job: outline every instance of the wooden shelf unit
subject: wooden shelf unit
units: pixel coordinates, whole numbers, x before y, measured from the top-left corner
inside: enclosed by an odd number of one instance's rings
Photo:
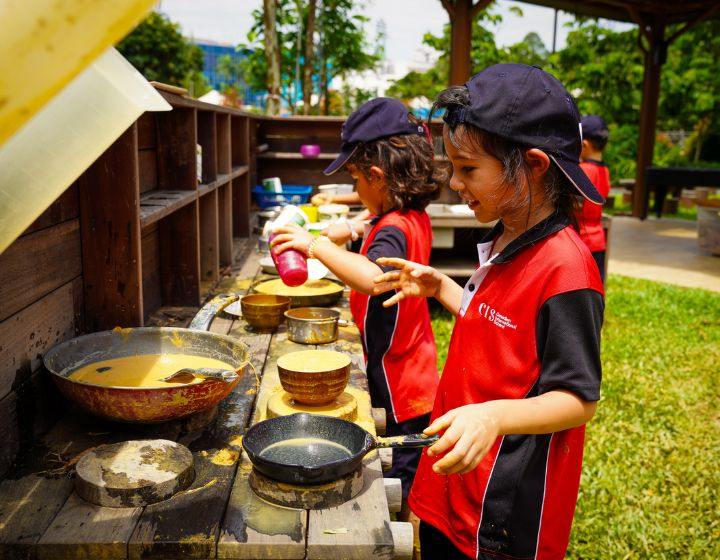
[[[250,233],[250,114],[192,100],[161,90],[173,111],[145,113],[79,179],[85,306],[89,330],[142,325],[150,314],[161,306],[199,306],[204,291],[218,279],[222,268],[232,264],[233,237],[247,237]],[[201,147],[201,162],[198,170],[197,144]]]

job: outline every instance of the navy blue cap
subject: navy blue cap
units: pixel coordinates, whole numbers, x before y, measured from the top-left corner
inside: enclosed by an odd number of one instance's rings
[[[583,138],[586,138],[601,141],[607,141],[609,137],[609,130],[604,120],[599,115],[587,115],[582,117],[581,124],[582,122],[582,132]]]
[[[579,158],[582,147],[580,116],[573,98],[556,78],[538,67],[521,64],[495,64],[475,75],[465,85],[469,92],[470,102],[468,106],[452,106],[447,109],[443,120],[452,127],[462,123],[468,123],[480,129],[531,148],[538,148],[545,152],[583,196],[592,202],[602,204],[605,200],[579,166]]]
[[[413,124],[408,120],[409,110],[399,100],[381,97],[369,101],[365,103],[352,113],[342,127],[341,136],[341,154],[323,171],[327,175],[331,175],[343,166],[352,155],[361,142],[369,142],[392,136],[414,134],[425,135],[425,128],[420,124]]]

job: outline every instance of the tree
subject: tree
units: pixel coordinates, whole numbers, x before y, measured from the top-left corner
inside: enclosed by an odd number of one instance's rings
[[[267,72],[266,87],[268,91],[267,112],[270,115],[278,115],[281,109],[280,86],[281,88],[280,65],[280,49],[276,27],[277,22],[276,15],[276,0],[263,0],[264,9],[263,14],[265,55],[267,67]]]
[[[309,0],[305,21],[305,28],[304,32],[305,38],[303,80],[302,90],[303,102],[303,115],[310,115],[313,84],[312,80],[313,76],[314,62],[314,40],[316,13],[317,8],[316,4],[316,0]]]
[[[201,49],[183,37],[178,24],[173,24],[163,13],[151,12],[139,25],[116,46],[126,59],[149,80],[185,87],[195,95],[201,95],[209,89],[202,73],[204,56]]]
[[[291,109],[295,110],[293,93],[303,86],[295,82],[295,70],[298,59],[302,62],[304,78],[308,71],[318,79],[311,81],[313,87],[303,93],[303,104],[309,106],[313,88],[319,92],[322,102],[323,112],[327,114],[329,107],[328,89],[333,77],[350,71],[372,68],[379,58],[366,43],[362,25],[367,21],[366,17],[354,13],[357,2],[353,0],[324,0],[315,8],[317,32],[312,34],[315,49],[312,57],[304,56],[302,41],[298,41],[298,33],[310,35],[310,12],[313,4],[294,0],[277,0],[275,5],[276,21],[275,29],[280,53],[280,94]],[[269,70],[266,54],[265,37],[268,29],[264,22],[264,11],[254,10],[253,15],[254,23],[248,35],[248,42],[238,46],[245,55],[245,69],[247,80],[254,89],[264,89]],[[307,50],[307,40],[304,46]]]

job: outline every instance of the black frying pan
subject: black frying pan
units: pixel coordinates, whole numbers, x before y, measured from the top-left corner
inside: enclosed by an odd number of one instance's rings
[[[294,484],[319,484],[335,480],[356,470],[360,465],[366,453],[377,447],[424,447],[434,443],[439,437],[419,434],[386,438],[375,437],[355,423],[333,417],[303,413],[296,413],[259,422],[251,427],[243,436],[242,445],[255,468],[268,477],[278,481]]]

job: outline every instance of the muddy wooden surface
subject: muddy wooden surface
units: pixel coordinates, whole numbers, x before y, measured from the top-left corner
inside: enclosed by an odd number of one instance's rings
[[[374,451],[366,457],[363,487],[356,497],[336,507],[322,510],[291,509],[274,506],[256,497],[249,486],[250,463],[242,454],[241,437],[250,424],[265,417],[267,398],[279,389],[275,360],[285,352],[311,348],[288,341],[283,324],[275,334],[251,333],[242,319],[220,314],[211,324],[210,331],[237,337],[250,347],[255,374],[251,367],[232,393],[214,410],[189,419],[149,426],[119,424],[98,419],[70,406],[68,413],[16,463],[0,484],[0,558],[46,558],[55,560],[86,558],[392,558],[393,550],[391,527],[379,459]],[[78,497],[74,489],[74,466],[85,453],[103,444],[142,439],[168,439],[182,444],[192,451],[195,470],[194,483],[169,499],[142,507],[111,508],[94,505]],[[339,341],[325,347],[351,353],[353,360],[350,388],[358,401],[358,422],[368,430],[374,431],[358,333],[353,329],[341,329]],[[234,262],[241,263],[213,291],[246,293],[260,277],[255,239],[236,240]],[[153,316],[153,325],[186,326],[197,309],[163,308]]]

